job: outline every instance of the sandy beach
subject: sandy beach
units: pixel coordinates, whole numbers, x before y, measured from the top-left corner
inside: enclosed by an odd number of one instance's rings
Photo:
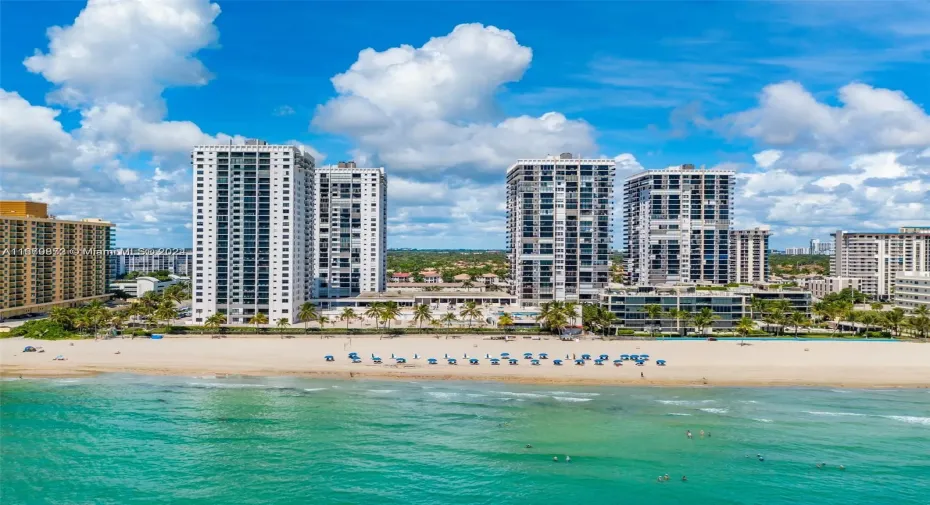
[[[0,340],[0,374],[7,376],[50,376],[83,375],[107,372],[201,376],[206,375],[306,376],[310,377],[353,378],[441,379],[564,384],[768,386],[930,387],[930,344],[901,342],[848,342],[762,341],[743,346],[734,341],[596,341],[520,340],[513,342],[485,340],[480,337],[445,338],[413,337],[380,340],[376,337],[293,338],[245,337],[217,339],[194,337],[168,337],[162,340],[130,339],[67,341],[35,341],[11,339]],[[620,368],[611,364],[578,366],[569,361],[560,367],[552,364],[553,359],[585,355],[609,354],[611,361],[621,354],[648,354],[652,359],[643,367],[627,362]],[[518,365],[491,365],[485,356],[497,357],[504,351],[521,358]],[[550,359],[535,367],[522,358],[523,352],[547,352]],[[346,355],[353,350],[363,358],[363,363],[353,365]],[[22,353],[26,344],[44,348],[44,353]],[[443,358],[446,353],[458,359],[458,365],[448,365]],[[407,358],[407,365],[396,365],[391,354]],[[464,355],[480,358],[480,365],[469,365]],[[385,359],[383,365],[372,364],[372,353]],[[426,359],[432,357],[440,359],[438,365],[428,365]],[[654,362],[663,358],[669,365],[660,368]],[[325,362],[324,355],[334,355],[336,362]],[[67,361],[52,361],[59,354],[66,356]]]

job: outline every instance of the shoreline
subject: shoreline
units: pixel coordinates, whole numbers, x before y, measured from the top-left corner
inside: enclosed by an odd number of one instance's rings
[[[387,339],[338,337],[323,339],[239,338],[215,339],[185,336],[181,338],[85,341],[39,341],[3,339],[0,343],[0,377],[82,377],[113,373],[148,375],[239,377],[296,377],[326,379],[460,381],[588,386],[726,387],[831,387],[865,389],[885,388],[930,389],[930,346],[917,343],[858,342],[854,345],[832,341],[764,341],[742,346],[735,342],[679,341],[595,341],[563,342],[556,340],[495,341],[469,336],[453,339],[418,337]],[[521,358],[523,352],[548,353],[550,358],[536,367],[523,358],[515,365],[491,365],[486,356],[498,357],[502,351]],[[650,354],[651,360],[641,367],[628,361],[616,368],[611,361],[625,353]],[[584,366],[574,365],[571,359],[584,353],[597,357],[601,352],[611,357],[600,367],[587,360]],[[345,356],[352,351],[357,352],[364,362],[353,365]],[[44,347],[45,353],[23,353],[24,346]],[[443,358],[446,353],[459,359],[459,365],[448,365]],[[407,357],[407,364],[394,364],[391,354]],[[382,356],[384,364],[375,366],[370,358],[371,354]],[[479,365],[470,365],[464,355],[479,359]],[[427,357],[436,357],[441,364],[427,365]],[[552,365],[553,358],[566,360],[562,367]],[[656,359],[666,359],[668,366],[655,366]],[[324,355],[334,355],[335,362],[325,362]],[[67,361],[52,361],[59,354],[66,356]]]

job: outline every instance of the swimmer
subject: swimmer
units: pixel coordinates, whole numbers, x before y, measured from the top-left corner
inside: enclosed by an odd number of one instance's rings
[[[817,468],[822,469],[824,468],[822,463],[818,463],[816,466]]]
[[[708,430],[707,435],[708,438],[712,437],[711,436],[711,434]]]
[[[764,458],[760,456],[758,459],[761,463],[762,462],[764,461]]]
[[[843,465],[839,465],[838,469],[841,470],[845,470],[845,466]]]
[[[663,482],[664,480],[662,476],[660,476],[657,478],[657,482]]]
[[[705,434],[704,430],[702,430],[704,429],[700,430],[700,437],[703,438]]]
[[[571,460],[570,456],[566,455],[565,460],[565,462],[571,462]]]
[[[554,456],[553,458],[553,462],[558,462],[558,460],[557,456]]]
[[[670,479],[670,476],[667,474],[664,475],[664,480],[667,481],[671,480]]]
[[[532,447],[532,445],[530,444],[526,444],[525,448],[527,449],[531,449]]]
[[[687,477],[683,475],[681,479],[683,483],[687,481]]]
[[[692,432],[691,434],[690,430],[686,430],[686,435],[688,439],[692,439],[693,437]]]

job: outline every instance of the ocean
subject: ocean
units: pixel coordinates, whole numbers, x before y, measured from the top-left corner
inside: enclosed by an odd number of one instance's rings
[[[477,382],[325,381],[294,378],[211,378],[105,375],[89,378],[6,380],[0,382],[0,500],[4,504],[349,504],[761,504],[930,504],[930,390],[860,390],[793,388],[664,388],[535,386]],[[667,474],[671,480],[658,482],[656,477]]]

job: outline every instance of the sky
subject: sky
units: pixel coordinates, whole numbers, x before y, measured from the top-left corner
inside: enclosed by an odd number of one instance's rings
[[[690,163],[736,170],[735,227],[770,226],[773,248],[804,245],[835,230],[887,230],[930,223],[930,2],[463,2],[346,2],[162,0],[0,1],[0,198],[49,202],[51,212],[62,218],[100,217],[116,222],[118,247],[190,247],[192,182],[189,157],[191,145],[255,138],[304,146],[321,165],[351,159],[363,166],[384,166],[388,174],[388,246],[392,248],[505,248],[505,171],[515,160],[565,152],[617,159],[617,185],[636,171]],[[616,193],[615,246],[622,245],[620,192]]]

